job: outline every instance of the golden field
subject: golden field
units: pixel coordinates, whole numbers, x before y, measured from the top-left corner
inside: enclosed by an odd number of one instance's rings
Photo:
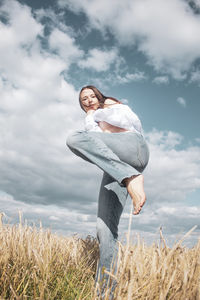
[[[4,225],[1,220],[0,225],[0,299],[52,299],[81,300],[98,299],[96,290],[94,287],[94,280],[98,256],[98,245],[95,238],[88,237],[84,240],[75,236],[69,237],[59,236],[50,232],[50,230],[44,230],[41,226],[39,229],[22,224],[22,222],[16,225]],[[138,239],[136,244],[131,245],[128,240],[126,246],[119,243],[118,262],[118,269],[116,275],[109,274],[117,280],[118,284],[115,291],[114,299],[121,300],[125,299],[136,300],[200,300],[200,241],[192,249],[181,246],[181,240],[171,248],[167,247],[163,238],[160,245],[154,244],[150,246],[146,246],[144,242]],[[109,299],[107,295],[104,299]]]

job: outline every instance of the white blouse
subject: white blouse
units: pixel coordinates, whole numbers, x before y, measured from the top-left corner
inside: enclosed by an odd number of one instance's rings
[[[98,126],[98,122],[103,121],[104,121],[114,126],[129,130],[130,131],[137,132],[141,134],[143,134],[141,123],[138,117],[127,105],[123,104],[113,104],[112,106],[102,109],[98,109],[93,113],[86,116],[85,121],[85,130],[88,131],[93,131],[102,132],[101,128]]]

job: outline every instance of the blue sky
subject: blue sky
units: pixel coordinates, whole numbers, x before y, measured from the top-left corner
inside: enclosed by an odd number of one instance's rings
[[[18,210],[22,211],[25,219],[30,223],[37,223],[40,219],[45,227],[51,227],[53,231],[63,234],[95,235],[97,201],[102,172],[94,166],[82,161],[68,150],[65,145],[67,135],[74,130],[83,128],[84,112],[80,110],[78,102],[78,93],[81,87],[88,84],[96,85],[104,94],[115,97],[127,103],[140,116],[151,153],[150,162],[144,173],[147,202],[141,214],[133,217],[132,230],[134,234],[139,233],[148,243],[159,238],[159,227],[162,226],[164,235],[169,243],[173,243],[178,237],[191,229],[195,225],[199,225],[187,240],[187,245],[193,245],[199,237],[200,227],[199,217],[200,211],[199,199],[200,185],[200,128],[199,121],[200,103],[199,99],[200,79],[200,1],[172,0],[101,1],[77,0],[39,1],[6,0],[0,2],[0,96],[1,100],[0,113],[0,199],[1,211],[5,213],[5,220],[12,223],[17,221]],[[127,232],[131,202],[129,198],[120,225],[120,238]]]

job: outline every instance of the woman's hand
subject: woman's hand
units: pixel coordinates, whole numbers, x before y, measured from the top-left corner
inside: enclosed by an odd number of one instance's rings
[[[90,115],[94,113],[96,111],[94,109],[90,109],[87,111],[87,115]]]

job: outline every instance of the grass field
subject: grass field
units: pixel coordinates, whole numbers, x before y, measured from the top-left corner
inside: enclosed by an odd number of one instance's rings
[[[0,221],[0,299],[57,299],[55,300],[64,299],[70,300],[79,299],[98,299],[94,285],[94,280],[98,256],[98,244],[94,238],[88,237],[84,240],[75,236],[71,237],[65,237],[56,235],[42,228],[31,227],[20,223],[16,225],[4,225]],[[167,247],[163,239],[160,245],[154,244],[147,246],[139,238],[136,244],[130,245],[128,241],[126,246],[119,243],[118,264],[118,269],[117,274],[110,276],[117,280],[118,284],[115,291],[115,295],[114,299],[147,300],[162,300],[166,299],[183,300],[200,300],[200,241],[191,249],[181,246],[181,241],[177,243],[171,248]]]

